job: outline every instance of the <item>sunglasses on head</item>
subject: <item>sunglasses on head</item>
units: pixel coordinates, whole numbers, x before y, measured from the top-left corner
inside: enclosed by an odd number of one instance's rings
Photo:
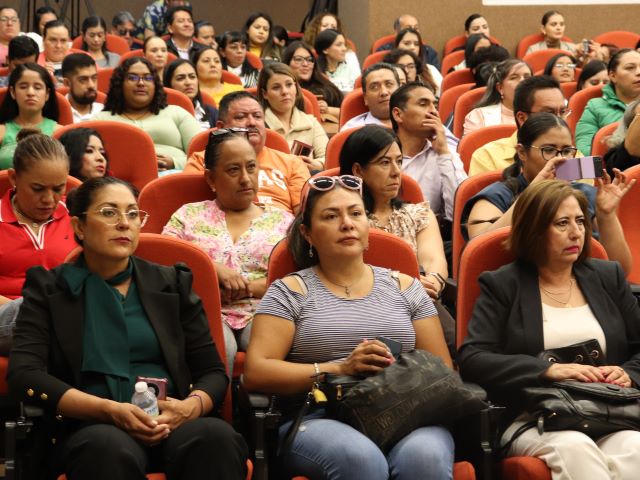
[[[351,175],[343,175],[339,176],[323,176],[311,177],[306,183],[302,193],[301,210],[304,214],[310,189],[321,191],[328,191],[333,189],[338,184],[344,188],[355,191],[362,195],[362,179],[359,177]]]
[[[222,128],[215,130],[211,131],[209,137],[209,142],[215,142],[220,141],[225,138],[229,136],[243,136],[248,138],[250,130],[248,128],[238,127],[232,127],[230,128]]]

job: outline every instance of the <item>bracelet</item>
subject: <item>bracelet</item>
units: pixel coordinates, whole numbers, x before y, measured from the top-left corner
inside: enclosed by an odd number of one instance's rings
[[[197,417],[202,417],[204,413],[204,404],[203,400],[201,396],[197,394],[191,394],[186,398],[190,398],[194,397],[199,399],[200,403],[201,410],[199,416]]]
[[[319,366],[317,362],[314,362],[313,364],[316,378],[320,376],[321,374],[321,372]]]
[[[441,292],[444,288],[446,284],[446,282],[442,275],[437,272],[430,272],[426,274],[428,275],[426,276],[433,276],[437,280],[440,285],[440,290]]]

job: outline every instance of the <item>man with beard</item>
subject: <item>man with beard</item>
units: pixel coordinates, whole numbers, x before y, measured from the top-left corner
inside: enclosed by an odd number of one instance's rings
[[[104,105],[95,101],[97,96],[97,69],[94,59],[89,55],[82,53],[74,53],[65,57],[62,63],[62,75],[64,80],[64,84],[69,90],[67,97],[71,105],[74,123],[77,123],[89,120],[97,113],[103,110]]]

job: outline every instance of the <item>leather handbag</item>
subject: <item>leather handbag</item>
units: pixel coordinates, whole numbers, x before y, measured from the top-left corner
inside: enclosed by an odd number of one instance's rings
[[[559,348],[545,350],[539,353],[537,357],[550,363],[573,363],[597,366],[603,366],[607,363],[599,343],[595,338],[590,340]]]

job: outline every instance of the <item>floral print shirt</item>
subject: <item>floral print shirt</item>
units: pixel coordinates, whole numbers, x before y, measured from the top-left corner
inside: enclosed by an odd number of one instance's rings
[[[248,230],[242,233],[234,244],[226,225],[225,212],[221,210],[214,199],[201,202],[186,204],[174,213],[162,233],[194,243],[208,254],[212,260],[241,273],[243,277],[250,281],[266,278],[268,259],[272,249],[286,234],[288,228],[294,217],[288,212],[282,209],[265,206],[261,206],[264,211],[262,215],[252,220]],[[247,297],[248,298],[234,300],[230,303],[222,304],[222,318],[233,329],[243,329],[252,319],[259,299]]]
[[[369,214],[369,225],[374,228],[380,229],[400,237],[409,243],[415,252],[417,252],[417,236],[421,231],[429,226],[429,215],[430,207],[428,202],[421,202],[423,203],[413,204],[407,203],[402,205],[402,207],[393,210],[386,225],[382,225],[374,214]]]

